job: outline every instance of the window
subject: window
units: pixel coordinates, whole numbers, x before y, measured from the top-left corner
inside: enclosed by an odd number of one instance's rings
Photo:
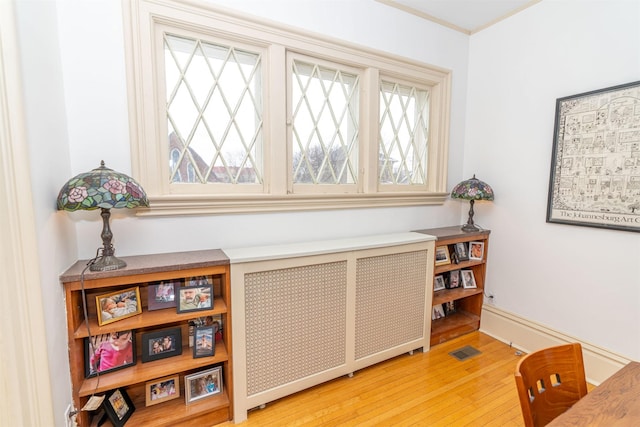
[[[379,206],[400,206],[442,203],[446,196],[446,157],[448,142],[450,72],[412,61],[336,43],[221,12],[207,5],[199,7],[171,1],[131,0],[126,19],[130,88],[133,173],[145,188],[152,204],[149,215],[161,214],[268,211]]]
[[[305,60],[292,59],[290,68],[291,88],[290,106],[292,119],[291,134],[292,166],[292,178],[294,186],[300,184],[310,184],[316,186],[357,184],[359,143],[359,77],[357,70],[346,70],[338,64],[328,65],[307,57]]]
[[[428,90],[383,80],[380,89],[380,132],[379,155],[380,159],[379,176],[379,184],[384,185],[424,185],[427,180],[429,133],[429,94]]]
[[[170,183],[226,183],[237,184],[262,182],[262,162],[259,148],[262,144],[261,54],[201,40],[164,34],[164,69],[166,89],[166,106],[169,149],[171,153],[169,176]]]

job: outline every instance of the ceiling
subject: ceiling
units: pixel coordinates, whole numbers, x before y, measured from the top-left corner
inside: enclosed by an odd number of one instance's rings
[[[542,0],[376,0],[376,1],[438,23],[467,34],[472,34],[535,4]]]

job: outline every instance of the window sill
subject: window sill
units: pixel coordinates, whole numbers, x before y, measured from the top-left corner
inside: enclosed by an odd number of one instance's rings
[[[315,195],[257,196],[226,196],[218,197],[204,196],[200,197],[188,196],[149,196],[150,208],[137,210],[136,215],[141,216],[166,216],[232,214],[270,212],[310,211],[323,210],[414,206],[435,205],[441,205],[448,197],[448,193],[395,193],[368,195],[358,194],[321,196]]]

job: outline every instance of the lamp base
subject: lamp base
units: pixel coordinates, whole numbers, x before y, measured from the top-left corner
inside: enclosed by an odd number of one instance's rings
[[[120,269],[126,267],[126,262],[112,255],[106,255],[99,258],[89,267],[90,271],[108,271]]]
[[[472,224],[466,223],[468,224],[464,224],[461,228],[462,231],[467,232],[476,232],[481,230],[476,226]]]

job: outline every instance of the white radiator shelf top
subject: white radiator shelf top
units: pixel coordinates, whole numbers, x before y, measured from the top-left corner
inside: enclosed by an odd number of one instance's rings
[[[267,260],[299,257],[357,250],[394,246],[436,240],[436,236],[412,232],[374,235],[332,240],[313,241],[297,243],[229,249],[223,249],[232,264],[262,261]]]

